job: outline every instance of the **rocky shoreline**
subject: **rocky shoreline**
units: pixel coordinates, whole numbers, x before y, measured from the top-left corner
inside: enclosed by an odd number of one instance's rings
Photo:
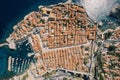
[[[5,43],[0,44],[0,47],[7,46],[11,49],[15,50],[16,49],[16,45],[14,41],[13,41],[8,38],[7,40],[6,38],[7,42]]]

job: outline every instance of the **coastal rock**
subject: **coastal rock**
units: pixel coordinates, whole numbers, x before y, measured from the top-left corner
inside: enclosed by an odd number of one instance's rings
[[[117,19],[117,23],[120,24],[120,5],[115,7],[111,10],[110,17],[112,17]]]

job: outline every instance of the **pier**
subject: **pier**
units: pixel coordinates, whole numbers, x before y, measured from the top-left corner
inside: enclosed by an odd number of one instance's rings
[[[8,59],[8,70],[11,71],[11,63],[12,59],[11,55]]]
[[[2,43],[1,45],[0,43],[0,47],[6,46],[10,46],[9,45],[8,43]]]
[[[5,43],[0,44],[0,47],[7,46],[11,49],[16,49],[16,44],[12,41],[13,42]]]

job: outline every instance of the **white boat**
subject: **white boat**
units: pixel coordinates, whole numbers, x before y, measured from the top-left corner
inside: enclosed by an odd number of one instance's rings
[[[30,57],[35,54],[33,53],[28,53],[27,56]]]

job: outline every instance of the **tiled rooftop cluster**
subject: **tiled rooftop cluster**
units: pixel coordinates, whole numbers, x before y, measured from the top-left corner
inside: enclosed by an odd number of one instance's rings
[[[88,57],[89,57],[90,53],[89,52],[87,53],[86,54],[84,48],[80,47],[82,46],[73,46],[75,47],[67,48],[66,49],[64,48],[55,50],[51,50],[40,53],[42,54],[38,54],[36,55],[37,61],[37,65],[36,63],[37,69],[37,71],[39,75],[41,75],[46,72],[51,70],[55,70],[60,68],[73,71],[84,72],[88,73],[89,72],[88,68],[84,63],[84,59]]]
[[[29,35],[30,35],[31,32],[33,28],[37,27],[42,26],[42,23],[40,22],[41,18],[40,19],[41,15],[39,12],[31,12],[31,13],[27,15],[24,19],[25,20],[23,20],[20,22],[15,26],[14,27],[14,32],[10,35],[11,39],[16,40],[14,41],[20,40],[24,38]]]
[[[119,65],[120,63],[119,58],[113,55],[104,55],[103,58],[104,62],[103,67],[104,72],[105,70],[104,78],[105,76],[105,79],[113,80],[113,77],[111,76],[114,76],[114,80],[119,80],[120,78],[120,74]]]
[[[120,39],[120,28],[115,28],[117,29],[112,32],[114,33],[113,36],[110,38],[113,39]]]
[[[19,40],[20,40],[31,34],[34,28],[39,27],[40,29],[40,34],[42,39],[47,46],[51,48],[59,47],[64,46],[74,45],[84,43],[86,43],[86,39],[95,40],[96,36],[96,26],[91,25],[90,21],[88,20],[88,16],[87,16],[84,8],[75,4],[71,3],[67,3],[65,4],[59,4],[54,6],[48,7],[41,7],[39,11],[40,12],[35,12],[35,11],[29,14],[19,23],[14,27],[14,32],[10,35],[11,39],[16,41]]]
[[[29,38],[32,38],[28,40],[32,40],[30,42],[33,49],[33,50],[37,52],[41,50],[42,48],[40,42],[41,42],[40,38],[38,34],[34,35],[31,35],[33,36]]]
[[[87,40],[95,40],[96,36],[96,31],[97,27],[95,25],[91,27],[88,25],[89,23],[87,20],[87,18],[84,8],[80,6],[74,5],[76,4],[68,3],[70,4],[63,5],[63,4],[55,6],[51,9],[45,8],[47,7],[44,7],[40,9],[42,13],[43,15],[44,13],[44,17],[47,16],[49,16],[47,26],[43,29],[40,31],[40,34],[43,42],[43,46],[45,47],[54,48],[68,46],[83,44],[87,43]]]
[[[112,35],[109,40],[108,42],[107,40],[104,44],[104,48],[102,52],[103,53],[102,56],[102,62],[103,66],[102,66],[104,74],[103,72],[102,75],[103,77],[104,75],[104,79],[111,80],[120,80],[120,40],[119,42],[120,35],[119,37],[120,29],[118,28],[114,30],[109,30],[112,31]],[[99,74],[101,72],[99,69]],[[113,41],[111,43],[110,39],[111,40]]]
[[[37,60],[38,63],[36,65],[38,69],[36,70],[39,72],[44,73],[42,72],[46,72],[50,69],[64,68],[65,69],[81,72],[88,72],[88,67],[84,64],[82,63],[89,63],[90,61],[90,51],[85,51],[85,48],[81,48],[80,46],[84,46],[91,42],[88,40],[95,40],[96,38],[96,32],[97,28],[96,25],[92,24],[90,20],[89,20],[84,8],[75,4],[71,3],[65,3],[63,4],[58,4],[53,6],[45,7],[41,7],[39,10],[39,12],[33,12],[24,18],[24,20],[19,23],[14,29],[15,31],[12,33],[11,38],[11,39],[17,41],[26,38],[28,39],[32,49],[34,50],[35,55],[38,59]],[[87,46],[90,47],[90,46],[91,45]],[[85,59],[86,57],[86,61]]]

